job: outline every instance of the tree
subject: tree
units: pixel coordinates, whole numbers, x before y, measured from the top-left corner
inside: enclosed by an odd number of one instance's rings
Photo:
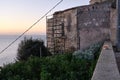
[[[50,53],[44,45],[44,44],[43,40],[33,39],[32,38],[32,37],[28,39],[25,37],[24,40],[22,40],[18,47],[17,55],[17,59],[20,60],[26,60],[31,56],[36,56],[38,57],[45,56],[43,57],[51,55]]]

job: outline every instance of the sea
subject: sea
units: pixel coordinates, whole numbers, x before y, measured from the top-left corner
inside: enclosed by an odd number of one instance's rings
[[[19,35],[0,35],[0,52],[6,48],[7,48],[7,49],[1,53],[0,54],[0,66],[3,66],[10,63],[14,63],[17,59],[16,60],[18,46],[23,39],[24,41],[25,36],[27,38],[31,38],[32,37],[34,39],[42,39],[44,42],[45,47],[46,45],[46,35],[26,35],[17,40],[17,41],[10,46],[8,48],[6,47],[13,42],[16,38],[18,38]]]

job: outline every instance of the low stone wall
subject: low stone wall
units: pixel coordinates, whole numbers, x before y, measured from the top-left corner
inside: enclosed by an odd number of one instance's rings
[[[120,76],[117,65],[115,57],[112,46],[111,42],[105,42],[103,46],[102,50],[97,63],[96,66],[96,67],[91,80],[120,80]]]

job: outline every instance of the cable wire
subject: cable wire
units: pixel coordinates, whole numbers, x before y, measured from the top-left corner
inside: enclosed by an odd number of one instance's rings
[[[62,0],[60,1],[47,12],[39,19],[34,23],[26,30],[19,36],[13,41],[5,48],[0,52],[1,55],[5,50],[6,50],[19,39],[27,32],[32,28],[45,17],[54,9],[61,3],[64,1]]]

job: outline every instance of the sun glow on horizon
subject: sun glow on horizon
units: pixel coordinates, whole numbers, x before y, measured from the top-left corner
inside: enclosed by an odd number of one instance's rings
[[[23,16],[20,17],[20,16],[16,18],[15,18],[11,16],[7,16],[3,17],[5,16],[0,16],[0,34],[21,34],[31,26],[36,20],[36,19],[26,17],[25,16],[23,20],[21,17]],[[43,20],[33,27],[28,33],[29,34],[45,34],[46,32],[46,23],[45,19]]]
[[[60,0],[41,0],[43,1],[39,0],[0,0],[0,35],[3,34],[14,35],[15,34],[21,34],[26,30],[41,17]],[[54,10],[49,14],[53,14],[56,11],[63,10],[67,8],[69,8],[75,6],[79,6],[83,4],[88,4],[89,0],[83,0],[85,1],[77,0],[79,1],[70,0],[66,0],[62,2],[63,3],[56,7],[55,10]],[[45,18],[42,20],[29,31],[28,34],[46,34],[46,20]]]

